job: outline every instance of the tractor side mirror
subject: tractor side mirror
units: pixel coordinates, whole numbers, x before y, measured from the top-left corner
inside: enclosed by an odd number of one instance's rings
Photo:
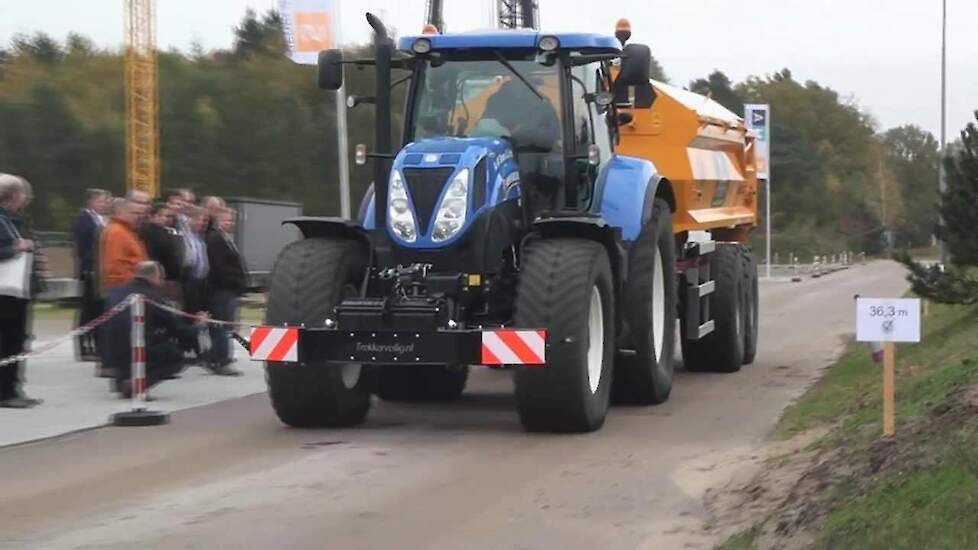
[[[651,52],[649,46],[642,44],[627,44],[623,50],[621,64],[621,69],[617,79],[621,85],[628,86],[648,85],[651,73]]]
[[[318,70],[318,85],[321,89],[334,91],[340,89],[343,84],[343,58],[341,50],[324,50],[319,53],[317,66]]]

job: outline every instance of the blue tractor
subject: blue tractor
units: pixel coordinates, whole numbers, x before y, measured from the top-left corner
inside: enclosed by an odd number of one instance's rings
[[[319,87],[336,90],[342,83],[344,65],[374,66],[377,95],[353,100],[376,108],[375,145],[370,153],[358,146],[358,163],[372,161],[374,181],[363,200],[358,220],[308,217],[290,220],[305,237],[282,251],[271,274],[265,326],[251,338],[251,358],[267,361],[267,378],[272,406],[285,424],[302,427],[355,425],[365,420],[373,395],[390,400],[452,400],[462,394],[471,364],[511,369],[522,426],[531,431],[586,432],[602,427],[612,397],[646,405],[666,401],[671,390],[677,310],[676,242],[672,234],[670,185],[649,161],[615,154],[619,123],[628,122],[628,101],[652,101],[649,48],[635,43],[624,47],[616,37],[584,33],[546,34],[531,30],[409,36],[394,45],[379,18],[366,14],[374,33],[374,59],[345,60],[338,50],[320,53]],[[391,94],[393,70],[403,71],[407,97],[400,148],[392,147]]]

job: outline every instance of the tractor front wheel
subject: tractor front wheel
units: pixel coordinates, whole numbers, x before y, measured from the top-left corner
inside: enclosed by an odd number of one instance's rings
[[[609,405],[615,342],[615,301],[611,270],[606,250],[601,244],[587,239],[561,238],[532,241],[525,247],[517,293],[515,321],[517,327],[547,329],[546,365],[520,367],[514,372],[515,390],[519,415],[523,426],[529,431],[584,432],[596,430],[603,425]]]
[[[334,308],[343,298],[357,296],[366,270],[366,257],[360,244],[349,240],[325,238],[311,238],[292,243],[281,252],[272,271],[267,301],[266,325],[318,327],[323,326],[326,319],[334,315]],[[272,405],[279,418],[286,424],[296,427],[335,427],[356,425],[364,420],[370,406],[371,386],[360,364],[339,365],[284,363],[267,362],[266,377]]]

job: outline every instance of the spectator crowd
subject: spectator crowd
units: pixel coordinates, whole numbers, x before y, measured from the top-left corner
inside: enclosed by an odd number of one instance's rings
[[[247,288],[247,270],[234,240],[236,213],[219,197],[206,197],[198,203],[192,190],[184,188],[167,192],[162,200],[154,201],[144,191],[134,190],[117,199],[101,188],[86,191],[85,203],[72,225],[77,280],[82,294],[78,318],[79,326],[88,324],[133,295],[140,294],[146,298],[145,324],[147,387],[178,376],[188,365],[198,365],[220,376],[237,376],[227,327],[208,320],[236,321],[239,299]],[[29,300],[41,290],[44,262],[21,215],[31,197],[30,183],[16,176],[0,174],[0,360],[22,353],[29,333]],[[131,395],[131,321],[128,308],[76,340],[78,359],[95,363],[95,376],[113,378],[112,388],[125,398]],[[22,361],[0,367],[0,407],[29,408],[41,402],[22,393]],[[23,271],[35,284],[7,284]],[[158,306],[162,305],[184,312],[181,316]]]

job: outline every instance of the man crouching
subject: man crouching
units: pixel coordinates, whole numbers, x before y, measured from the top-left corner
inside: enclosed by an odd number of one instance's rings
[[[113,307],[130,295],[141,294],[147,301],[145,309],[146,383],[148,389],[163,380],[175,378],[184,367],[183,358],[184,350],[191,349],[198,334],[193,323],[161,309],[148,302],[165,303],[164,281],[165,275],[160,264],[153,261],[145,261],[138,264],[132,281],[113,295],[118,298],[115,303],[109,303],[108,307]],[[131,372],[131,320],[129,309],[106,323],[106,331],[112,335],[105,339],[109,344],[104,361],[117,366],[115,387],[122,397],[128,398],[132,395]],[[203,323],[206,319],[205,314],[199,314],[195,324]]]

